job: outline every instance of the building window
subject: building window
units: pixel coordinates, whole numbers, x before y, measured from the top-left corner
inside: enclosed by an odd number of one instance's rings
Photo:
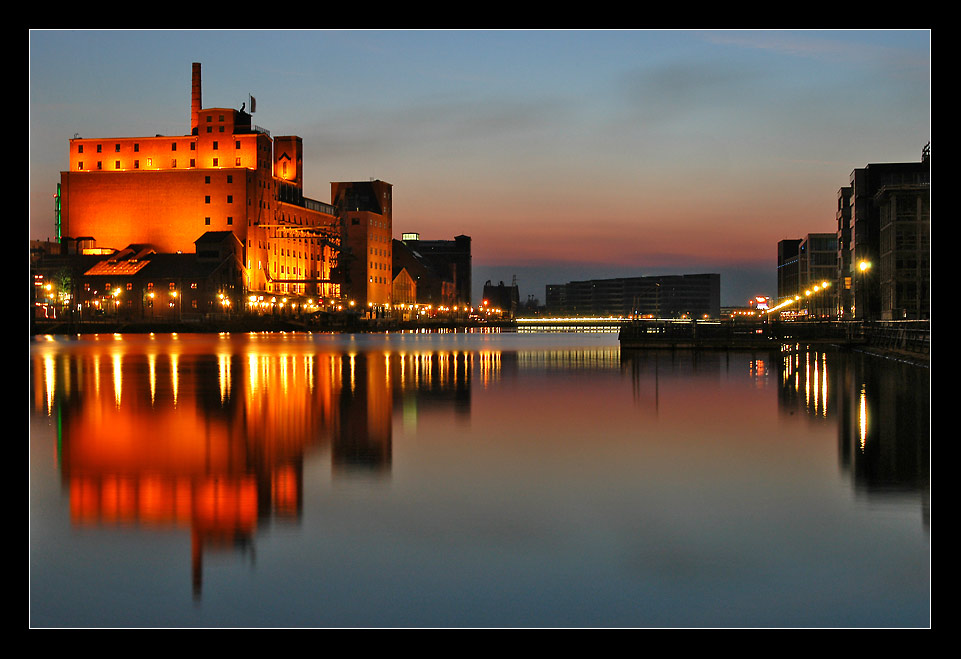
[[[209,133],[213,132],[212,131],[212,128],[209,126],[206,127],[206,132]]]
[[[83,162],[81,161],[78,163],[79,167],[77,167],[81,170],[83,170]]]
[[[139,169],[139,160],[134,160],[134,169]]]
[[[232,225],[233,223],[233,218],[230,216],[228,216],[227,219],[227,225]]]
[[[227,183],[231,183],[233,182],[232,178],[233,179],[232,175],[228,174],[227,177]]]
[[[212,146],[213,150],[218,150],[218,141],[214,141]]]
[[[227,203],[232,203],[233,201],[232,195],[227,195]]]
[[[101,144],[97,144],[97,153],[101,153],[102,151],[102,146]]]
[[[177,166],[177,161],[176,159],[172,159],[172,168],[176,168]]]
[[[235,160],[235,163],[237,167],[241,166],[241,158],[239,157],[238,156]]]
[[[207,175],[205,177],[205,184],[209,184],[210,182],[210,177],[211,176]]]
[[[193,142],[191,142],[190,145],[190,150],[193,151],[195,150],[196,144]]]
[[[100,170],[102,169],[102,161],[98,161],[97,164],[97,169]]]
[[[134,146],[134,152],[139,152],[139,143],[135,143]]]
[[[78,147],[78,153],[83,153],[83,144],[79,144]]]
[[[177,145],[176,143],[172,143],[172,147],[171,149],[172,151],[176,151],[177,149]]]
[[[120,169],[120,161],[115,161],[115,169]]]
[[[219,121],[224,121],[224,115],[219,115]]]
[[[172,291],[176,290],[176,287],[175,282],[170,282],[168,287],[170,291]]]
[[[190,159],[190,167],[195,167],[195,159]]]
[[[219,165],[219,160],[218,158],[214,158],[213,161],[213,166],[216,167]]]
[[[152,158],[148,158],[147,161],[147,165],[148,167],[152,166]]]
[[[205,203],[209,205],[211,197],[208,195],[205,196],[205,197]]]
[[[224,126],[219,126],[219,132],[224,132]]]
[[[207,115],[206,118],[206,120],[208,123],[212,121],[212,115]]]
[[[120,144],[118,143],[116,144],[115,145],[115,152],[120,152]]]
[[[236,149],[240,149],[241,147],[241,142],[238,140],[236,140],[235,143],[235,147]]]
[[[210,217],[205,217],[205,225],[209,226],[210,224]]]
[[[128,282],[126,285],[126,290],[128,290],[128,291],[133,289],[133,285],[132,282]]]

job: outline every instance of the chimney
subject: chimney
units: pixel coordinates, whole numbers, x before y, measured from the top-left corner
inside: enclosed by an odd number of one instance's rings
[[[201,64],[195,61],[192,65],[192,83],[191,106],[191,134],[198,134],[199,130],[199,114],[202,107],[201,102]]]

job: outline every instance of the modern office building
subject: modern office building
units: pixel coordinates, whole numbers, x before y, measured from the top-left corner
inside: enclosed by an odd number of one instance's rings
[[[840,189],[838,195],[838,285],[843,291],[841,299],[841,317],[871,320],[884,319],[927,319],[930,311],[930,143],[923,148],[920,162],[870,164],[851,173],[849,186]]]
[[[332,297],[340,294],[338,283],[330,277],[340,248],[341,227],[335,206],[306,197],[303,188],[303,146],[300,136],[271,136],[268,131],[252,123],[251,112],[224,107],[202,107],[200,63],[193,63],[189,132],[185,135],[132,137],[74,138],[69,141],[69,168],[62,172],[58,198],[60,238],[85,238],[99,252],[123,249],[132,244],[149,245],[158,253],[191,253],[197,239],[206,232],[231,231],[241,244],[244,287],[251,293]]]
[[[811,233],[800,239],[781,240],[778,244],[778,283],[777,300],[778,304],[794,298],[798,303],[790,306],[786,313],[824,318],[834,318],[837,314],[836,282],[837,276],[837,237],[835,233]]]
[[[779,304],[791,298],[795,298],[800,288],[800,251],[801,239],[786,239],[778,242],[777,249],[777,303]]]
[[[551,315],[638,317],[643,316],[658,318],[720,318],[720,274],[713,273],[588,280],[546,286],[546,312]]]

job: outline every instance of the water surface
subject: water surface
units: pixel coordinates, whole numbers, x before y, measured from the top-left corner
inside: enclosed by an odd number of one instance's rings
[[[60,627],[445,627],[926,627],[929,623],[928,370],[855,352],[624,352],[611,334],[236,334],[226,335],[39,337],[31,348],[30,624]]]

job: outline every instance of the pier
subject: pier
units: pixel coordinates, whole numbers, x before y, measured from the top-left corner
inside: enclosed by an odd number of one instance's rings
[[[747,321],[654,319],[625,321],[620,325],[619,340],[622,349],[750,349],[773,348],[784,344],[821,345],[878,350],[928,360],[930,352],[930,321]]]

